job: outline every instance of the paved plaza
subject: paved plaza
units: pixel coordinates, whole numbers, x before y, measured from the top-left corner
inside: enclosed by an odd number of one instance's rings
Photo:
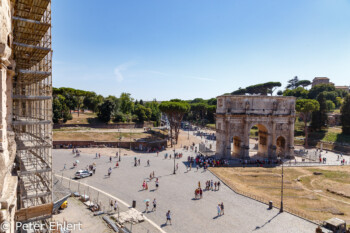
[[[157,198],[157,211],[144,214],[151,220],[167,232],[249,232],[314,232],[317,225],[287,213],[279,214],[278,209],[268,210],[267,205],[237,194],[223,184],[219,191],[205,191],[201,200],[194,200],[194,192],[199,180],[203,189],[206,180],[218,180],[209,171],[205,172],[200,168],[198,172],[193,168],[190,172],[186,172],[185,162],[188,155],[194,156],[194,152],[176,151],[185,153],[183,158],[175,161],[180,165],[176,175],[173,174],[174,159],[164,159],[165,152],[159,153],[158,158],[155,153],[137,155],[136,157],[141,159],[141,166],[133,167],[134,156],[123,156],[119,168],[113,168],[116,162],[115,158],[109,163],[109,157],[102,155],[100,159],[96,159],[94,154],[83,154],[79,157],[74,157],[71,150],[53,150],[53,167],[56,173],[72,178],[76,170],[83,169],[89,164],[96,163],[96,172],[94,176],[82,179],[81,181],[115,196],[131,205],[132,201],[136,200],[138,210],[142,212],[146,209],[143,200]],[[144,180],[148,181],[149,175],[153,170],[155,172],[155,176],[159,178],[159,189],[155,190],[154,180],[148,183],[148,190],[142,191],[142,184]],[[225,214],[217,218],[217,204],[223,202],[225,206]],[[172,225],[165,225],[166,216],[165,215],[169,209],[172,213]],[[73,163],[77,158],[80,162],[77,168],[71,169]],[[110,179],[106,176],[109,166],[113,170]],[[146,166],[146,161],[150,159],[150,166]],[[68,169],[62,171],[65,163]]]

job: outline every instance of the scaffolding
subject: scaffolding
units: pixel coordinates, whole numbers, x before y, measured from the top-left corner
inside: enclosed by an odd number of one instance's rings
[[[15,136],[17,147],[16,161],[19,180],[18,183],[18,210],[16,216],[16,221],[28,222],[33,221],[43,220],[51,217],[52,203],[52,156],[51,152],[52,144],[52,61],[51,34],[51,0],[12,0],[13,12],[12,22],[13,28],[12,59],[16,62],[15,75],[13,81],[13,121],[12,125],[15,132]]]

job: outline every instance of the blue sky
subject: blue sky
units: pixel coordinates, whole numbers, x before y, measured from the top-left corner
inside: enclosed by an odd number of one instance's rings
[[[350,0],[240,0],[132,0],[56,0],[52,2],[53,68],[53,86],[58,87],[71,87],[86,90],[94,91],[105,96],[110,95],[119,96],[121,92],[131,93],[134,98],[148,100],[154,99],[165,100],[173,98],[192,99],[197,97],[210,98],[253,84],[270,81],[279,81],[285,86],[287,81],[295,76],[311,80],[316,76],[328,77],[337,85],[350,85]]]

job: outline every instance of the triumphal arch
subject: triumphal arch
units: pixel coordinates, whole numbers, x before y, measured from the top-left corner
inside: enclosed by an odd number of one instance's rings
[[[295,99],[295,97],[256,96],[244,96],[225,95],[217,97],[216,124],[216,156],[222,158],[237,158],[248,159],[252,154],[250,151],[254,144],[250,136],[256,136],[257,140],[256,152],[255,154],[259,157],[274,159],[278,157],[288,158],[293,156],[294,146]],[[252,127],[255,130],[253,135],[251,131]]]

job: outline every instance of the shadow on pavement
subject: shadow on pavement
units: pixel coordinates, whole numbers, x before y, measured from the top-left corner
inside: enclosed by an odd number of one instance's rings
[[[254,231],[258,230],[262,228],[269,223],[281,213],[278,213],[269,220],[261,226],[256,226],[256,229],[255,227]]]

